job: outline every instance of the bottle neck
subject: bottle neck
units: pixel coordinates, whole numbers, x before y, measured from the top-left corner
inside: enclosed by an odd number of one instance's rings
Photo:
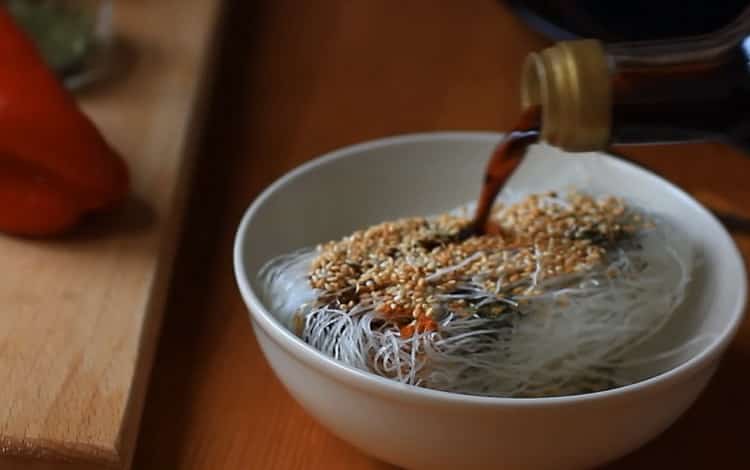
[[[612,90],[608,60],[603,45],[597,40],[563,41],[552,47],[528,56],[523,66],[522,75],[521,99],[523,111],[535,107],[541,108],[541,138],[552,145],[571,151],[585,151],[603,148],[609,141],[611,129]]]

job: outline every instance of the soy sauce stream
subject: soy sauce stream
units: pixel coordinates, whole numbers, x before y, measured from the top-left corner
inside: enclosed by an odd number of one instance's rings
[[[484,180],[473,219],[470,225],[458,237],[462,238],[498,232],[489,222],[492,206],[497,196],[524,158],[528,146],[538,141],[540,132],[541,111],[539,107],[532,107],[521,114],[518,122],[496,147],[491,156],[485,172]]]

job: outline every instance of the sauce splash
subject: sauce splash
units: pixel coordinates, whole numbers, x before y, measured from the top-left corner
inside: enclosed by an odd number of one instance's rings
[[[503,139],[494,150],[490,158],[486,171],[480,195],[472,222],[462,235],[466,237],[474,235],[482,235],[488,233],[497,233],[498,229],[488,222],[492,206],[496,197],[525,156],[527,147],[539,140],[541,115],[540,107],[533,107],[522,113],[516,125]]]

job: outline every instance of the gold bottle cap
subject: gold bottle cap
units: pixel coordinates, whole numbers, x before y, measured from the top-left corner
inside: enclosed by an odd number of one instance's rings
[[[602,44],[596,40],[578,40],[561,42],[538,53],[530,53],[523,66],[521,82],[521,101],[523,110],[540,105],[542,114],[541,138],[550,144],[569,151],[593,151],[605,148],[609,140],[611,129],[611,97],[610,70]]]

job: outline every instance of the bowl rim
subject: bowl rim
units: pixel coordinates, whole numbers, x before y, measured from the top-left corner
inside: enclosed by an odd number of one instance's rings
[[[491,143],[497,142],[504,134],[500,132],[478,131],[440,131],[404,134],[375,139],[339,148],[312,159],[284,174],[261,192],[244,213],[235,236],[233,254],[234,273],[239,290],[255,327],[259,327],[277,344],[302,363],[351,386],[388,394],[398,393],[404,398],[486,406],[510,405],[517,406],[552,406],[607,399],[656,388],[688,376],[710,365],[713,359],[721,355],[734,337],[744,318],[747,298],[747,274],[742,255],[734,241],[720,221],[708,210],[683,190],[661,176],[638,164],[601,152],[595,153],[622,167],[644,173],[646,177],[654,178],[686,203],[692,206],[719,227],[723,239],[721,243],[734,252],[734,266],[722,266],[737,272],[742,281],[732,308],[732,319],[709,345],[683,363],[654,376],[628,385],[602,391],[573,395],[527,398],[481,396],[436,390],[400,383],[342,363],[324,354],[306,343],[278,321],[266,308],[252,287],[243,260],[248,249],[245,240],[257,212],[272,195],[300,176],[314,169],[368,150],[410,143],[449,141],[461,141]]]

